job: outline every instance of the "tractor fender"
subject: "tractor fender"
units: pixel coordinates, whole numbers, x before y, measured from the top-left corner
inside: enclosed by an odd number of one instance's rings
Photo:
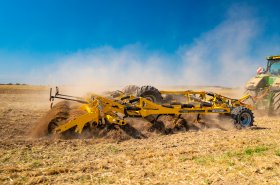
[[[265,75],[259,75],[257,76],[252,78],[247,82],[246,87],[247,90],[257,90],[259,88],[265,87],[266,83],[266,78],[269,76]]]

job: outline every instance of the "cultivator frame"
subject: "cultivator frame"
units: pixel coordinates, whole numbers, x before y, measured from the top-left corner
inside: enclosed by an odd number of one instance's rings
[[[242,102],[251,97],[250,95],[246,95],[240,99],[232,99],[215,93],[203,91],[160,91],[161,94],[176,95],[180,95],[186,97],[186,102],[182,103],[174,100],[164,104],[159,104],[143,97],[136,97],[132,95],[127,96],[123,93],[119,93],[119,96],[114,98],[110,98],[102,96],[96,94],[92,94],[89,98],[84,99],[77,97],[61,94],[59,92],[58,86],[54,95],[52,95],[52,88],[50,91],[50,101],[52,102],[56,99],[61,99],[71,101],[75,101],[83,104],[80,108],[86,112],[86,113],[60,125],[52,131],[56,133],[61,133],[74,128],[76,133],[81,133],[87,123],[91,127],[97,126],[101,124],[111,124],[126,125],[125,117],[141,117],[145,118],[152,117],[154,122],[160,115],[173,115],[179,117],[183,114],[223,114],[232,117],[234,123],[245,127],[252,126],[254,119],[252,111],[253,107]]]

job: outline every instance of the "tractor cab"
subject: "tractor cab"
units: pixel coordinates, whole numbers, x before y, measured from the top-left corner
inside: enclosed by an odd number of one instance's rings
[[[265,73],[269,74],[273,76],[279,76],[280,74],[280,56],[269,56],[271,57],[267,57],[267,68]]]

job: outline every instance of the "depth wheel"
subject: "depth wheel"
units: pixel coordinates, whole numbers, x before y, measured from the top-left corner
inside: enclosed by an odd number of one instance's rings
[[[237,127],[245,128],[253,126],[254,120],[253,112],[249,109],[244,107],[237,107],[233,109],[231,113]]]

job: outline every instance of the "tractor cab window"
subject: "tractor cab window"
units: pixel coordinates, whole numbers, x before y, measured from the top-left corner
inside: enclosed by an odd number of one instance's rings
[[[273,75],[280,75],[280,60],[278,61],[272,62],[270,66],[269,73]]]

